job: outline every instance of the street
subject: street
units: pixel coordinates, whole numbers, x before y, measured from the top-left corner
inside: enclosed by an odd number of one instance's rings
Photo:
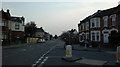
[[[21,47],[11,48],[7,48],[2,50],[2,58],[3,62],[2,60],[3,65],[24,65],[31,66],[36,63],[36,62],[42,55],[46,55],[44,54],[46,53],[56,45],[57,45],[57,42],[55,41],[48,41],[45,43],[38,43],[30,45],[23,46]]]
[[[93,66],[96,65],[102,66],[108,63],[108,62],[112,62],[112,64],[107,64],[110,65],[114,65],[113,62],[116,62],[116,55],[115,51],[111,52],[110,50],[109,52],[103,51],[91,51],[87,50],[89,51],[81,50],[75,50],[75,49],[72,51],[73,57],[80,57],[84,59],[73,62],[69,62],[62,60],[62,57],[66,56],[65,55],[64,42],[58,39],[56,40],[51,40],[44,43],[38,43],[30,45],[23,46],[14,48],[6,48],[2,50],[2,59],[3,67],[5,66],[3,65],[7,65],[9,66],[13,65],[13,67],[23,66],[28,67],[51,67],[49,66],[53,67],[61,66],[65,65],[66,66],[72,65],[70,66],[88,65],[90,66],[93,65]],[[80,46],[78,47],[77,45],[77,48],[80,48]],[[74,48],[76,48],[75,46]]]

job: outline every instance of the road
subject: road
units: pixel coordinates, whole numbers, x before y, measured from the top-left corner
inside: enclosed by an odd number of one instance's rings
[[[96,67],[96,65],[99,66],[110,66],[108,65],[113,66],[111,65],[115,66],[116,64],[115,65],[116,59],[116,52],[114,51],[115,52],[107,51],[100,51],[96,50],[92,51],[87,50],[89,51],[84,50],[78,51],[80,50],[72,50],[72,56],[75,57],[79,58],[83,58],[84,59],[73,62],[68,62],[64,60],[61,59],[65,56],[65,50],[63,44],[59,44],[57,45],[56,45],[55,49],[54,49],[51,51],[46,55],[47,59],[48,60],[44,60],[46,61],[42,64],[43,67],[59,67],[57,66],[62,67],[62,66],[69,67],[80,67],[81,66],[86,67],[93,66],[91,67],[95,66]],[[39,67],[41,67],[41,65],[39,65]]]
[[[3,66],[6,65],[12,65],[17,66],[21,65],[26,66],[32,66],[33,64],[33,66],[37,64],[41,57],[43,57],[51,50],[58,44],[59,44],[59,42],[55,40],[50,40],[52,41],[48,41],[45,43],[38,43],[30,45],[23,46],[21,47],[11,48],[7,48],[2,50],[2,62]]]
[[[83,60],[79,60],[75,62],[67,62],[61,59],[65,56],[64,42],[60,40],[50,40],[52,41],[48,41],[45,43],[38,43],[30,45],[22,46],[23,47],[11,48],[3,49],[3,59],[2,57],[3,61],[2,60],[3,64],[4,65],[13,65],[13,67],[19,67],[17,66],[24,67],[22,66],[27,67],[51,67],[49,66],[54,67],[62,66],[65,65],[63,66],[76,65],[74,66],[79,65],[77,66],[82,65],[101,65],[101,66],[107,63],[108,62],[116,62],[116,54],[111,52],[106,52],[102,51],[104,52],[94,51],[82,51],[74,50],[72,51],[73,57],[80,57],[84,58]]]

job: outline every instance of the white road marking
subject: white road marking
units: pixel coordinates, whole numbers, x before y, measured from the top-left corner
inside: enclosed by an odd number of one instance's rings
[[[45,58],[38,67],[41,66],[47,61],[48,57],[45,57]]]
[[[33,64],[32,67],[36,66],[36,64]]]
[[[44,58],[45,54],[46,55],[56,47],[58,45],[56,45],[54,46],[41,56],[36,62],[34,62],[36,63],[31,66],[34,67],[43,59],[43,61],[42,61],[38,67],[41,67],[45,62],[46,60],[47,62],[48,57],[45,57],[45,59],[42,58]]]
[[[39,63],[39,59],[36,63],[37,65]]]

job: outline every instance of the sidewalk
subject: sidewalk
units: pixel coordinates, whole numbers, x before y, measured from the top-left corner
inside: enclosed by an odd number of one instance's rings
[[[73,49],[73,50],[84,51],[93,51],[106,52],[116,52],[116,50],[111,48],[106,48],[100,47],[102,48],[94,47],[87,47],[85,48],[84,46],[76,45],[72,45]]]
[[[10,48],[16,48],[28,45],[33,44],[31,43],[22,43],[24,44],[19,44],[6,46],[2,46],[3,49]]]

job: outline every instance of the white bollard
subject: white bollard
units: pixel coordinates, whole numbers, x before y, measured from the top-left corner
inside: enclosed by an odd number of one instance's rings
[[[118,46],[117,49],[117,54],[116,55],[117,59],[117,63],[120,63],[120,46]]]
[[[72,57],[72,46],[71,45],[67,45],[66,48],[66,57]]]

